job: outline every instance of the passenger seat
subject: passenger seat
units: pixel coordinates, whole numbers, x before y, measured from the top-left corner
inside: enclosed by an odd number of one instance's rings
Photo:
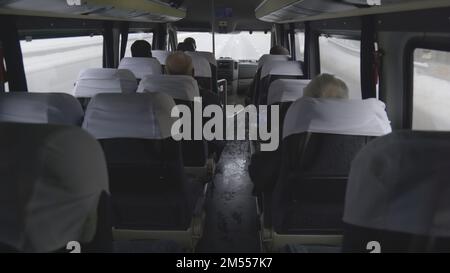
[[[352,164],[345,200],[343,252],[369,252],[375,249],[371,245],[378,247],[380,252],[450,252],[450,220],[449,216],[450,204],[450,186],[449,182],[450,159],[448,155],[450,151],[450,132],[397,131],[387,136],[375,140],[365,147],[355,158]]]
[[[184,52],[192,58],[192,60],[194,68],[194,76],[198,83],[199,87],[205,89],[214,91],[218,89],[213,87],[215,86],[213,85],[217,85],[217,81],[213,83],[213,77],[210,64],[206,57],[197,53],[198,52]]]
[[[140,58],[134,57],[132,58],[123,58],[119,65],[119,69],[126,69],[130,71],[134,74],[138,81],[142,79],[148,75],[158,75],[162,74],[162,67],[160,63],[157,59],[153,58]]]
[[[137,79],[131,71],[124,69],[96,68],[92,68],[81,71],[74,88],[74,95],[78,98],[84,109],[86,108],[91,98],[97,94],[106,93],[135,93],[137,89]]]
[[[289,109],[284,122],[282,146],[282,159],[278,178],[272,191],[269,187],[264,195],[264,225],[269,228],[265,230],[265,241],[271,247],[282,247],[287,238],[297,239],[302,243],[302,235],[315,235],[310,238],[317,238],[316,243],[328,243],[339,244],[343,229],[342,219],[346,186],[351,162],[359,151],[373,138],[390,133],[391,129],[383,103],[375,99],[359,100],[302,98],[293,103]]]
[[[81,252],[112,252],[112,223],[110,217],[108,175],[103,152],[98,142],[80,128],[57,125],[27,124],[19,123],[0,123],[0,198],[2,204],[0,208],[0,252],[22,252],[31,253],[54,252],[68,252],[74,250],[68,243],[73,241],[75,248],[79,242]]]
[[[86,130],[99,140],[105,153],[108,167],[115,219],[114,226],[115,240],[130,240],[147,239],[170,240],[177,238],[179,243],[192,250],[202,233],[204,212],[204,191],[207,187],[199,183],[186,179],[183,168],[182,153],[180,143],[172,139],[171,128],[175,119],[171,117],[171,112],[175,104],[172,98],[162,93],[147,93],[143,94],[100,94],[95,96],[88,105],[83,126]]]
[[[177,105],[184,105],[190,108],[191,114],[191,122],[193,125],[195,121],[194,112],[194,99],[200,97],[198,85],[194,78],[190,76],[177,75],[146,76],[141,82],[138,88],[138,93],[142,93],[146,92],[153,93],[158,92],[166,94],[172,97]],[[183,159],[184,165],[187,172],[203,179],[209,180],[214,174],[214,164],[213,155],[209,155],[207,142],[203,140],[186,140],[182,141]],[[192,130],[192,139],[193,139],[194,134]]]
[[[6,93],[0,94],[0,122],[11,122],[30,123],[51,124],[68,125],[81,126],[84,114],[83,110],[79,102],[71,95],[60,93],[39,93],[17,92]]]

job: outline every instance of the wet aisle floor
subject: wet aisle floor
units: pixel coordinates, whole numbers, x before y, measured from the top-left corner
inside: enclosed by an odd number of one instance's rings
[[[256,202],[255,198],[252,194],[253,186],[248,175],[248,167],[250,156],[249,145],[249,141],[235,141],[228,143],[217,166],[216,174],[210,188],[206,204],[207,210],[205,229],[204,235],[197,249],[197,252],[232,252],[236,253],[256,252],[260,252]]]

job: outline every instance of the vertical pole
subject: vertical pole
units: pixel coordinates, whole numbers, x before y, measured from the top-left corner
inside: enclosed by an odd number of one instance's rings
[[[212,38],[212,42],[213,54],[215,55],[216,52],[215,47],[215,26],[216,22],[215,5],[215,0],[211,0],[212,5],[211,8],[211,20]]]
[[[6,68],[6,74],[10,91],[24,92],[28,91],[23,60],[23,58],[18,30],[16,24],[16,17],[8,16],[0,16],[0,39],[2,43]]]

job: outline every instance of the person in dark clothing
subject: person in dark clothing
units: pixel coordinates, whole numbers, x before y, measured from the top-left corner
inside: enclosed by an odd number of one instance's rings
[[[193,51],[196,51],[197,47],[195,39],[191,37],[187,37],[184,41],[184,43],[190,45],[193,49]]]
[[[177,51],[188,52],[194,52],[195,50],[195,49],[192,45],[192,44],[187,43],[183,42],[181,43],[179,43],[177,47]]]
[[[152,47],[150,43],[144,40],[137,40],[132,44],[131,49],[132,57],[137,57],[152,58]]]

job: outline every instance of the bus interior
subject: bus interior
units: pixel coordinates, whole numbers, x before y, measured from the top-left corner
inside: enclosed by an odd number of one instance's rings
[[[450,161],[446,151],[450,152],[450,0],[132,0],[0,0],[0,204],[0,252],[213,253],[297,253],[450,252],[450,172]],[[318,96],[326,78],[346,89],[345,98]],[[175,74],[173,66],[180,59],[187,60],[191,74]],[[140,42],[150,46],[149,56],[136,57],[134,50]]]

